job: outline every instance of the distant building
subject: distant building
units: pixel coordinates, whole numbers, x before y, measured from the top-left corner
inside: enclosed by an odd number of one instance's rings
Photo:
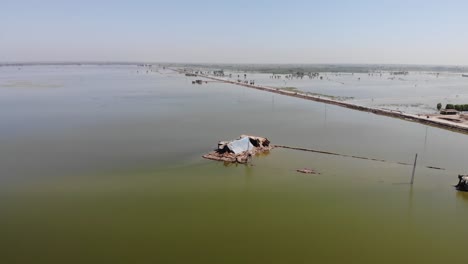
[[[410,73],[406,71],[395,71],[390,73],[392,75],[407,75]]]
[[[445,115],[454,115],[458,114],[458,111],[454,109],[442,109],[440,112],[440,114]]]
[[[213,75],[218,76],[225,76],[224,71],[222,70],[215,70],[214,72],[213,70]]]

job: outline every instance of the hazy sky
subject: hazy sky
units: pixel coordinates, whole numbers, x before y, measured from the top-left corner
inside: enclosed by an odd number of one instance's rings
[[[387,63],[468,65],[468,0],[422,1],[416,0],[368,1],[360,0],[340,1],[221,1],[176,1],[141,0],[129,1],[82,0],[68,1],[39,0],[35,1],[9,0],[0,0],[0,62],[25,61],[131,61],[188,62],[267,63]]]

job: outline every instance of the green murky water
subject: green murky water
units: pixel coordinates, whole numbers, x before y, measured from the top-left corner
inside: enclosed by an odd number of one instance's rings
[[[468,196],[455,191],[456,175],[468,171],[465,152],[468,147],[466,136],[416,124],[292,98],[287,98],[224,84],[191,85],[191,79],[161,69],[147,73],[134,66],[39,66],[18,68],[0,67],[0,258],[2,263],[360,263],[442,263],[460,260],[460,247],[468,233],[465,223],[468,218]],[[238,166],[203,160],[200,156],[215,146],[218,140],[232,139],[244,133],[266,136],[275,144],[298,146],[402,162],[411,162],[417,152],[419,157],[414,186],[408,185],[412,167],[281,149],[274,149],[269,155],[255,158],[252,166]],[[321,175],[298,174],[294,170],[305,167],[315,168]],[[423,166],[440,166],[447,170],[430,170]]]

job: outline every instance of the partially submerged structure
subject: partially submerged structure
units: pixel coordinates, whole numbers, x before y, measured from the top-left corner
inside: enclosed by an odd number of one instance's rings
[[[246,163],[250,161],[252,157],[256,154],[262,153],[271,150],[270,141],[266,138],[254,136],[246,135],[241,135],[238,139],[230,141],[222,141],[218,143],[217,149],[203,156],[203,158],[212,160],[228,162],[235,163]]]
[[[455,186],[457,190],[462,191],[468,192],[468,175],[460,175],[458,176],[459,180],[458,184]]]
[[[458,113],[458,111],[454,109],[442,109],[440,112],[440,114],[445,115],[457,115]]]
[[[224,75],[225,77],[224,70],[216,70],[214,71],[213,72],[214,77],[215,76],[219,76],[224,77]]]

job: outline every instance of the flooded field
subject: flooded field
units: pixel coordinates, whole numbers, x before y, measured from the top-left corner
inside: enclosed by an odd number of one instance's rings
[[[388,71],[380,73],[345,73],[325,72],[319,74],[323,79],[318,78],[311,79],[307,76],[301,79],[299,78],[287,79],[285,74],[279,74],[280,78],[271,78],[273,74],[259,73],[247,73],[247,79],[256,81],[256,84],[274,87],[296,88],[301,91],[341,98],[361,105],[402,111],[407,113],[420,114],[426,114],[438,112],[436,107],[437,103],[448,104],[466,104],[468,100],[468,78],[459,73],[445,72],[438,73],[434,72],[410,72],[406,75],[393,75]],[[240,79],[244,79],[243,72],[226,72],[232,74],[232,79],[237,79],[239,74]]]
[[[468,218],[468,195],[454,191],[458,173],[467,173],[466,152],[468,141],[464,135],[418,124],[221,83],[192,85],[193,79],[162,68],[150,69],[128,65],[47,66],[0,67],[0,233],[1,261],[5,263],[51,263],[55,262],[102,263],[299,263],[440,263],[459,260],[458,251],[468,233],[465,223]],[[297,88],[301,90],[338,96],[349,96],[364,104],[385,105],[417,111],[428,111],[438,103],[467,103],[468,95],[463,91],[468,79],[455,74],[442,74],[438,77],[427,73],[411,73],[402,80],[364,74],[345,75],[327,74],[325,80],[272,80],[268,74],[248,74],[257,84]],[[265,136],[274,144],[297,146],[410,164],[417,152],[419,156],[414,186],[409,186],[412,167],[391,163],[370,161],[283,149],[273,149],[268,155],[254,158],[251,166],[231,165],[205,160],[200,157],[215,147],[218,141],[234,139],[242,134]],[[300,174],[295,170],[304,167],[315,169],[320,175]],[[438,166],[445,170],[430,169],[425,166]]]

